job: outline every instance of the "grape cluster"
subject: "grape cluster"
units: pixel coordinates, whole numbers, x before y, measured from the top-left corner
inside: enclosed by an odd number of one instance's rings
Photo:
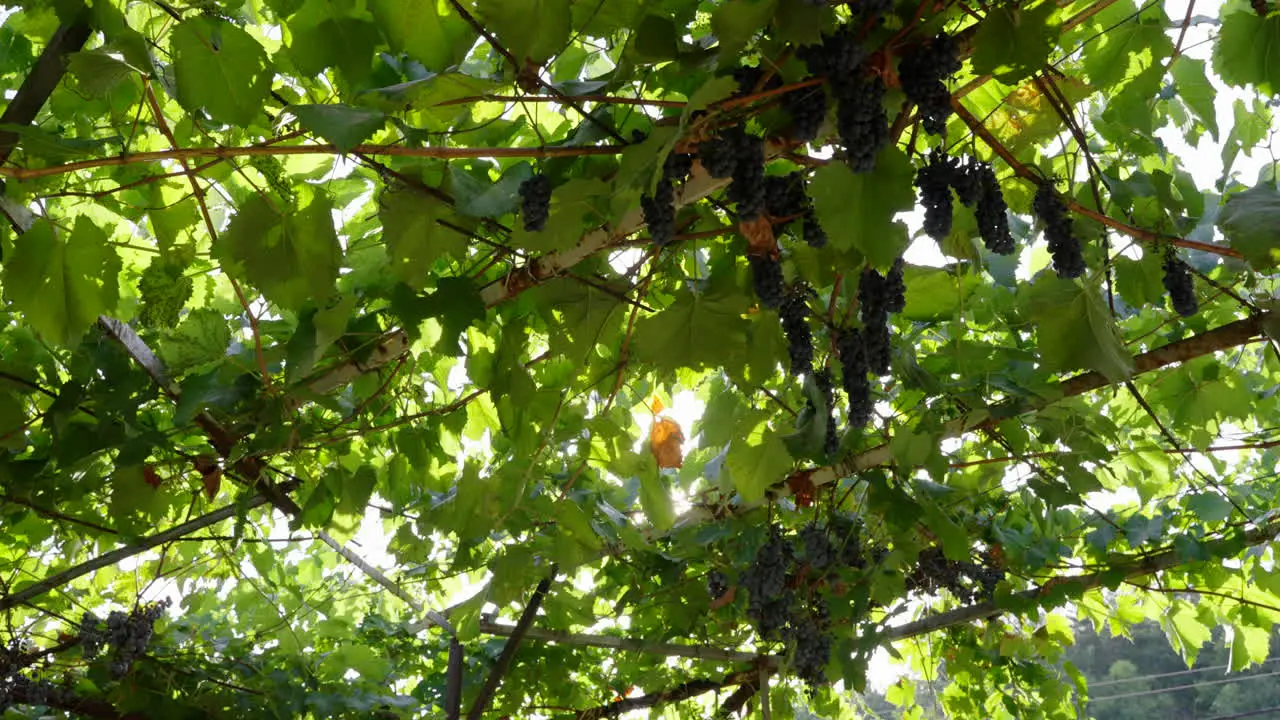
[[[180,312],[192,295],[193,289],[193,280],[185,275],[185,269],[182,264],[156,256],[141,274],[138,284],[140,304],[138,320],[142,326],[154,328],[172,328],[178,323]]]
[[[889,373],[891,361],[890,334],[888,319],[891,306],[896,306],[896,298],[891,297],[889,284],[887,278],[871,268],[865,268],[862,274],[858,289],[858,296],[863,327],[862,333],[868,368],[871,372],[881,375]]]
[[[843,387],[848,398],[849,407],[847,416],[850,427],[855,430],[863,428],[871,419],[874,407],[868,375],[869,369],[868,355],[862,331],[855,329],[848,329],[838,333],[836,337],[836,350],[842,365],[842,373]]]
[[[0,714],[4,714],[9,708],[20,705],[43,706],[65,706],[74,697],[67,689],[40,678],[31,676],[27,670],[33,661],[33,649],[23,642],[15,640],[0,646]]]
[[[926,234],[937,241],[942,242],[950,233],[952,225],[953,200],[951,187],[956,170],[956,166],[946,154],[935,150],[931,152],[926,165],[918,170],[915,177],[915,186],[920,190],[920,200],[925,210],[923,228]]]
[[[524,230],[531,232],[537,232],[544,229],[549,216],[549,207],[552,191],[550,179],[546,176],[540,173],[523,181],[519,186],[518,193],[521,199],[521,214]]]
[[[960,67],[957,44],[950,35],[940,34],[931,40],[916,47],[913,51],[903,55],[899,62],[898,70],[902,88],[908,99],[917,105],[923,128],[929,133],[944,134],[946,123],[951,114],[950,95],[946,82]]]
[[[659,246],[667,245],[675,238],[675,184],[684,180],[690,173],[693,161],[693,155],[673,152],[668,154],[664,162],[661,175],[653,194],[641,196],[640,203],[644,221],[649,230],[652,241]]]
[[[759,549],[755,558],[742,574],[740,586],[749,593],[747,614],[755,623],[761,638],[774,639],[788,622],[793,596],[786,583],[794,561],[794,549],[789,541],[778,528],[772,528],[768,539]]]
[[[862,64],[867,57],[866,49],[857,41],[853,27],[845,24],[832,34],[823,33],[819,44],[803,46],[797,49],[796,55],[806,66],[812,76],[824,77],[834,86],[846,82],[854,75],[862,70]]]
[[[782,108],[791,118],[789,137],[794,141],[804,143],[816,139],[828,112],[828,98],[822,86],[808,86],[784,94],[780,100]]]
[[[944,588],[961,602],[968,603],[993,598],[997,585],[1006,578],[1004,571],[989,563],[947,560],[941,548],[931,547],[921,551],[913,571],[907,578],[907,587],[913,590],[936,591]]]
[[[740,219],[749,220],[757,218],[764,209],[765,199],[764,143],[760,137],[748,134],[740,127],[733,127],[726,130],[716,137],[702,142],[698,149],[698,159],[709,174],[716,178],[733,178],[727,190],[728,199],[736,204],[736,210]]]
[[[866,172],[873,169],[876,157],[889,140],[889,122],[882,103],[887,88],[878,76],[868,77],[869,73],[863,64],[867,56],[865,49],[857,41],[853,30],[848,24],[832,35],[824,34],[820,44],[800,47],[797,53],[812,75],[826,77],[836,104],[836,130],[844,147],[846,160],[855,172]]]
[[[812,293],[807,287],[800,286],[787,293],[778,309],[783,330],[787,339],[791,374],[796,375],[807,374],[813,371],[812,365],[814,353],[812,333],[808,323],[809,310],[807,301]]]
[[[824,569],[832,564],[835,559],[835,548],[831,541],[826,528],[814,522],[810,522],[799,531],[798,536],[803,552],[803,556],[811,568],[819,570]]]
[[[838,547],[839,561],[842,565],[856,569],[860,569],[866,566],[868,559],[864,556],[861,538],[862,528],[861,523],[849,515],[842,513],[837,513],[831,517],[828,523],[828,531],[834,544]]]
[[[828,243],[828,237],[818,220],[816,210],[811,206],[806,209],[803,220],[803,225],[802,236],[805,242],[810,246],[816,248],[822,248]]]
[[[837,132],[845,149],[845,158],[851,169],[857,172],[869,172],[874,169],[876,158],[889,141],[889,127],[888,118],[882,103],[886,88],[879,76],[868,79],[859,77],[832,87],[838,87],[836,125]]]
[[[162,616],[170,603],[166,600],[138,607],[128,613],[113,610],[104,621],[92,613],[85,612],[78,627],[79,637],[84,656],[90,660],[110,648],[110,672],[114,678],[124,677],[137,659],[143,656],[153,636],[155,623]]]
[[[1044,230],[1056,274],[1061,278],[1079,278],[1087,269],[1079,239],[1073,233],[1072,222],[1064,202],[1049,182],[1043,182],[1038,187],[1032,202],[1032,209],[1044,224]]]
[[[1180,316],[1187,317],[1195,315],[1198,310],[1198,302],[1195,292],[1193,278],[1188,265],[1178,257],[1171,247],[1165,255],[1163,262],[1163,284],[1168,293],[1172,307]]]
[[[781,264],[777,258],[771,255],[762,256],[758,255],[748,255],[747,259],[752,271],[753,283],[755,291],[761,306],[770,309],[777,309],[781,307],[786,296],[786,291]]]
[[[834,389],[833,382],[830,372],[824,368],[814,374],[815,385],[823,398],[826,410],[825,421],[826,428],[823,452],[828,457],[834,457],[838,452],[840,441],[835,420],[834,409]]]
[[[820,248],[826,245],[828,238],[818,221],[816,212],[805,189],[806,183],[803,173],[799,171],[780,176],[766,176],[765,181],[765,212],[776,221],[777,231],[784,231],[799,219],[802,223],[802,239],[812,247]]]
[[[724,596],[728,591],[729,587],[728,580],[725,574],[718,570],[711,570],[708,575],[708,591],[712,600],[718,600]]]
[[[780,229],[785,229],[797,216],[801,216],[809,205],[803,173],[797,171],[784,175],[773,175],[765,177],[765,210],[771,217],[781,221],[776,225]]]
[[[675,195],[673,183],[663,178],[658,183],[652,196],[646,194],[641,196],[640,203],[643,219],[653,243],[658,246],[668,245],[675,238]]]
[[[827,684],[826,669],[831,659],[832,639],[827,608],[819,601],[809,612],[793,618],[787,629],[787,638],[794,651],[792,658],[792,666],[796,674],[812,691]]]
[[[956,167],[952,175],[952,186],[964,206],[975,207],[975,217],[979,233],[988,251],[1002,255],[1013,254],[1015,247],[1008,223],[1007,206],[994,171],[990,164],[970,159],[965,165]]]
[[[738,217],[742,220],[751,220],[760,216],[765,207],[765,161],[763,140],[755,135],[743,134],[737,144],[737,154],[731,182],[726,192],[728,199],[735,204]]]

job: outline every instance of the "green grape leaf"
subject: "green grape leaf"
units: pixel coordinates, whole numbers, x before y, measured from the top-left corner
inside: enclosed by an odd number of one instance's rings
[[[203,109],[215,120],[239,126],[247,126],[262,113],[263,103],[271,88],[272,69],[264,49],[254,38],[236,25],[209,17],[198,16],[182,22],[172,32],[171,39],[178,101],[191,110]]]
[[[370,21],[351,17],[329,18],[314,24],[307,24],[290,22],[292,41],[289,46],[289,53],[297,70],[304,75],[314,76],[331,66],[336,68],[342,73],[346,80],[354,85],[362,84],[371,73],[371,59],[376,56],[375,49],[381,40],[377,26]]]
[[[223,360],[231,340],[231,333],[226,320],[220,313],[207,309],[197,309],[187,315],[174,331],[161,341],[159,346],[160,354],[171,373],[178,374]]]
[[[1273,14],[1261,18],[1248,7],[1241,6],[1236,11],[1226,14],[1214,46],[1213,57],[1214,71],[1225,81],[1237,86],[1255,85],[1262,94],[1270,95],[1280,88],[1280,17]]]
[[[122,58],[105,50],[92,50],[73,53],[67,57],[67,70],[77,78],[79,87],[92,97],[103,97],[109,95],[119,84],[132,74],[139,71]]]
[[[1080,369],[1096,370],[1114,383],[1127,378],[1133,370],[1133,360],[1117,335],[1116,328],[1104,303],[1094,290],[1045,273],[1031,287],[1031,315],[1037,331],[1037,344],[1044,367],[1051,372],[1062,372]]]
[[[476,7],[478,16],[518,61],[540,64],[563,49],[570,38],[571,28],[570,0],[478,0]]]
[[[1206,63],[1202,60],[1182,56],[1173,65],[1172,76],[1175,83],[1177,95],[1203,124],[1215,141],[1218,135],[1217,113],[1213,103],[1217,92],[1207,78]]]
[[[394,52],[407,54],[418,61],[429,71],[440,72],[462,61],[476,39],[476,34],[465,20],[447,8],[447,4],[438,2],[423,2],[419,0],[373,0],[370,4],[374,18]],[[524,28],[538,27],[534,24]]]
[[[1004,83],[1013,84],[1039,71],[1044,65],[1054,47],[1059,25],[1050,21],[1057,7],[1056,3],[1045,0],[1033,6],[1004,6],[993,8],[979,25],[974,41],[975,52],[972,57],[973,71],[978,74],[991,74]]]
[[[12,255],[4,259],[3,292],[13,307],[22,312],[33,328],[53,342],[72,346],[95,321],[99,314],[110,313],[115,309],[118,297],[117,274],[121,267],[121,262],[105,233],[85,217],[77,218],[69,237],[42,218],[14,240]]]
[[[1276,266],[1280,259],[1280,192],[1273,183],[1265,183],[1241,192],[1230,195],[1218,215],[1217,224],[1234,249],[1239,250],[1255,268],[1264,269]]]
[[[298,194],[311,197],[302,209],[280,214],[262,195],[255,195],[246,201],[214,247],[214,256],[237,275],[248,278],[268,299],[286,309],[299,310],[314,298],[328,298],[333,292],[341,260],[341,250],[332,221],[332,206],[326,194],[304,185]]]
[[[303,128],[320,136],[332,143],[339,150],[347,153],[366,140],[386,124],[386,116],[380,111],[335,104],[333,105],[292,105],[287,109],[297,117]]]
[[[672,526],[675,520],[675,515],[670,494],[657,470],[656,464],[650,457],[640,476],[640,498],[642,507],[646,516],[657,531],[664,532]]]
[[[487,185],[477,182],[469,175],[454,167],[450,167],[456,209],[460,213],[474,217],[495,217],[516,212],[519,202],[518,187],[533,174],[531,166],[527,163],[521,162],[507,169],[498,181]]]
[[[453,229],[442,226],[437,222],[451,215],[451,209],[439,200],[409,188],[399,188],[383,192],[378,213],[383,224],[383,236],[392,271],[397,278],[415,288],[422,288],[429,277],[432,265],[442,256],[462,257],[467,247],[467,237]]]
[[[768,26],[776,10],[778,0],[729,0],[715,9],[711,18],[711,28],[719,42],[721,57],[734,58],[743,50],[752,37],[763,28]]]
[[[739,438],[732,441],[725,462],[735,487],[746,503],[757,503],[762,501],[768,488],[784,479],[794,463],[782,439],[762,426],[747,438]]]
[[[834,247],[843,250],[856,249],[875,266],[888,267],[907,246],[908,240],[904,224],[893,221],[896,214],[914,208],[915,194],[912,186],[914,170],[903,153],[896,148],[889,148],[880,154],[875,171],[868,173],[854,173],[845,163],[831,163],[817,170],[808,186],[819,220]]]
[[[747,322],[742,316],[749,306],[749,299],[734,287],[724,286],[697,294],[687,289],[680,292],[671,306],[661,312],[637,322],[634,335],[633,348],[637,358],[666,371],[673,371],[680,367],[697,368],[719,366],[725,358],[741,355],[746,350]]]
[[[1216,493],[1208,492],[1202,492],[1188,497],[1185,504],[1190,511],[1194,513],[1199,521],[1206,524],[1222,522],[1231,516],[1234,508],[1230,501]]]

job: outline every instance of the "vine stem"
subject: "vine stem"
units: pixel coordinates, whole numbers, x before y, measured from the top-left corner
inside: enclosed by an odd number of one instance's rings
[[[677,109],[685,107],[687,103],[683,101],[675,101],[602,95],[579,95],[573,96],[576,100],[606,104],[648,106]],[[553,96],[533,95],[512,96],[508,95],[474,95],[437,103],[435,107],[441,107],[482,101],[505,102],[563,102],[562,98]]]
[[[692,680],[667,690],[638,697],[621,699],[592,708],[580,711],[576,715],[576,720],[597,720],[616,717],[632,711],[680,701],[733,686],[757,682],[759,672],[754,668],[746,671],[730,674],[720,681],[708,680]]]
[[[583,647],[591,647],[668,657],[682,657],[691,659],[738,663],[752,663],[762,661],[762,656],[757,653],[723,649],[718,647],[657,642],[633,638],[532,628],[524,635],[527,640]],[[480,633],[508,638],[516,630],[516,626],[482,619],[479,625]],[[763,660],[769,668],[776,667],[780,659],[764,655]]]
[[[417,148],[389,145],[358,145],[344,150],[326,142],[301,145],[271,145],[263,144],[229,147],[220,146],[187,148],[130,153],[84,160],[39,168],[0,167],[0,177],[24,180],[53,176],[93,168],[157,162],[165,160],[185,160],[210,157],[221,159],[250,156],[275,156],[315,154],[389,156],[449,159],[482,158],[553,158],[619,154],[626,146],[620,145],[577,147],[523,147],[463,148],[433,147]]]
[[[467,720],[480,720],[502,680],[509,668],[520,643],[531,628],[541,605],[557,572],[557,568],[553,564],[548,575],[539,582],[494,665],[480,690],[467,716]]]

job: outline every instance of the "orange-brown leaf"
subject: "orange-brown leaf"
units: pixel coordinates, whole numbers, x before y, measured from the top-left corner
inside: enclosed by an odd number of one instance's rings
[[[739,229],[748,242],[750,254],[761,255],[769,255],[777,253],[777,243],[770,220],[762,215],[754,219],[739,222]]]
[[[650,449],[660,468],[682,468],[684,435],[681,428],[673,419],[666,417],[658,417],[651,428],[650,435]]]
[[[649,403],[648,401],[649,408],[654,415],[659,414],[666,408],[661,399],[655,394],[650,397]]]
[[[153,466],[147,463],[144,467],[144,482],[154,489],[158,489],[163,482],[163,480],[156,472]]]
[[[215,498],[220,489],[222,474],[222,470],[218,468],[210,472],[204,473],[202,477],[204,490],[207,498],[211,500]]]
[[[714,610],[732,603],[736,595],[737,586],[731,586],[721,597],[714,600],[710,603],[709,608]]]
[[[795,499],[797,507],[809,507],[813,505],[814,495],[816,488],[811,479],[811,471],[803,471],[794,474],[787,479],[788,485]]]

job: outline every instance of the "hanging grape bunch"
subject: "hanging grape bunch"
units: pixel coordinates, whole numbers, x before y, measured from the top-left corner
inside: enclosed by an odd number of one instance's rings
[[[155,624],[171,603],[167,600],[138,607],[128,613],[113,610],[104,622],[92,613],[85,612],[78,626],[79,639],[86,658],[94,658],[106,650],[110,651],[110,671],[113,677],[119,678],[127,674],[135,661],[143,656],[153,637]]]
[[[788,342],[788,352],[790,360],[790,372],[796,376],[812,373],[814,352],[812,332],[808,324],[809,309],[807,300],[814,294],[807,286],[797,286],[786,293],[778,310],[783,330]]]
[[[868,172],[874,169],[876,158],[889,141],[889,122],[883,104],[886,88],[881,78],[865,67],[866,53],[857,41],[851,28],[847,24],[833,34],[823,34],[821,44],[805,46],[798,49],[797,56],[804,62],[812,75],[826,78],[836,105],[836,130],[844,149],[845,160],[855,172]]]
[[[1042,182],[1038,187],[1033,200],[1033,210],[1044,225],[1044,230],[1055,272],[1061,278],[1076,278],[1084,274],[1087,268],[1084,260],[1080,241],[1074,236],[1071,219],[1064,202],[1049,182]]]
[[[1163,284],[1169,295],[1171,307],[1181,316],[1188,317],[1196,314],[1198,310],[1198,302],[1195,292],[1193,279],[1189,266],[1177,256],[1176,252],[1171,247],[1166,250],[1162,264],[1163,272]]]
[[[661,174],[653,195],[642,195],[640,200],[643,218],[654,244],[661,246],[671,243],[675,236],[675,186],[686,179],[692,168],[693,156],[688,154],[672,152],[667,155],[664,161]]]
[[[951,176],[952,187],[963,205],[975,208],[975,218],[979,233],[987,250],[995,254],[1008,255],[1014,252],[1015,244],[1008,225],[1007,205],[993,169],[990,164],[970,158],[964,165],[953,165]]]
[[[898,68],[902,88],[909,100],[917,105],[923,129],[932,134],[945,134],[946,123],[952,112],[950,91],[946,85],[952,75],[960,69],[961,64],[958,57],[958,48],[953,38],[945,34],[940,34],[930,40],[917,46],[900,58]]]
[[[930,153],[927,163],[916,172],[915,185],[920,190],[920,201],[925,211],[923,225],[924,232],[938,242],[942,242],[951,232],[953,206],[952,191],[953,177],[957,171],[954,162],[943,152],[935,150]]]
[[[531,232],[538,232],[544,229],[549,216],[549,207],[552,191],[550,180],[544,175],[539,173],[523,181],[519,186],[518,193],[521,199],[521,208],[520,212],[525,230]]]
[[[761,307],[772,309],[777,309],[781,307],[787,294],[780,260],[775,255],[748,255],[747,259],[752,272],[753,286]]]

